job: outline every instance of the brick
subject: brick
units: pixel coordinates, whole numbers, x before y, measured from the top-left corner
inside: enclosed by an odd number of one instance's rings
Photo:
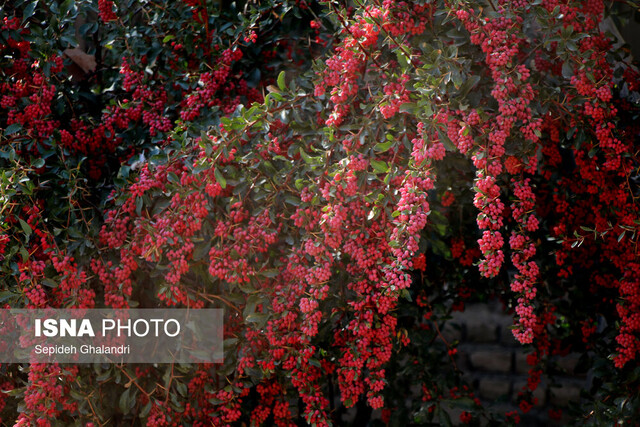
[[[530,368],[531,368],[528,364],[526,359],[528,354],[521,350],[515,352],[515,368],[517,373],[522,374],[527,374]]]
[[[511,326],[512,322],[510,322],[501,326],[499,332],[500,338],[500,342],[505,345],[512,346],[522,346],[515,338],[512,332]]]
[[[508,396],[509,394],[511,384],[508,378],[503,379],[495,378],[482,378],[479,382],[478,388],[480,393],[480,396],[485,399],[497,399],[501,397]]]
[[[490,402],[490,410],[495,414],[510,412],[518,409],[516,405],[499,401]],[[485,423],[479,424],[483,426],[489,425]],[[517,426],[523,426],[522,423]],[[523,418],[522,415],[521,413],[521,418]]]
[[[463,347],[458,347],[458,352],[456,356],[456,362],[457,366],[464,374],[468,374],[471,369],[470,358],[469,360],[470,351],[472,352],[474,350],[468,350]]]
[[[455,322],[450,321],[447,322],[442,330],[442,335],[445,340],[449,342],[458,341],[462,341],[462,327]]]
[[[562,407],[566,407],[570,403],[579,401],[581,388],[576,384],[565,384],[560,387],[550,387],[550,397],[556,405]]]
[[[341,418],[340,419],[348,425],[352,424],[354,421],[357,413],[357,409],[354,405],[353,407],[346,409],[344,413],[343,411]]]
[[[497,349],[495,350],[479,350],[470,354],[470,360],[474,369],[495,372],[499,372],[506,373],[511,371],[512,365],[512,354],[510,350],[502,349]]]
[[[477,303],[467,305],[464,312],[456,312],[452,314],[452,321],[461,325],[465,325],[466,333],[465,339],[471,342],[484,343],[488,343],[501,340],[505,341],[501,335],[505,329],[509,329],[513,322],[512,316],[502,313],[502,304],[496,300],[485,303]],[[516,344],[515,340],[510,338],[509,344]]]
[[[447,413],[452,422],[453,425],[458,425],[459,421],[460,421],[460,417],[463,411],[462,409],[456,408],[447,407],[446,405],[443,405],[443,408]]]
[[[411,395],[413,399],[421,398],[423,394],[421,385],[419,384],[412,384],[409,389],[410,391],[410,397]]]
[[[554,360],[557,364],[559,368],[569,374],[575,374],[575,370],[580,358],[579,354],[570,354],[563,357],[559,357]]]
[[[459,323],[474,323],[479,322],[486,321],[491,318],[492,313],[491,313],[487,304],[470,304],[465,306],[465,310],[462,312],[452,312],[452,321]]]
[[[474,322],[466,324],[467,330],[467,340],[472,342],[485,343],[492,343],[497,341],[497,328],[494,324],[490,324],[486,322]]]
[[[382,416],[382,412],[380,409],[376,409],[372,411],[370,418],[371,421],[376,420],[378,421],[381,420]]]
[[[541,407],[546,405],[547,401],[547,388],[542,382],[533,392],[533,397],[539,399],[535,407]],[[518,395],[523,389],[527,385],[527,381],[519,381],[514,383],[512,399],[515,404],[518,400]]]

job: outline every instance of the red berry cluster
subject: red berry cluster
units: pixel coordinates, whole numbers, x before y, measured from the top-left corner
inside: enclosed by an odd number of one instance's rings
[[[117,16],[114,11],[114,2],[111,0],[98,0],[99,13],[99,17],[103,23],[107,23],[111,21],[117,20]]]

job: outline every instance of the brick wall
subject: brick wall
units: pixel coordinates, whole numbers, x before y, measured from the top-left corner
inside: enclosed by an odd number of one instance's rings
[[[468,381],[475,389],[477,396],[488,406],[498,410],[509,411],[516,409],[518,392],[526,385],[529,367],[526,362],[526,353],[521,345],[515,341],[511,332],[512,317],[503,313],[501,303],[494,301],[486,304],[469,304],[463,313],[456,312],[453,319],[444,331],[445,337],[449,340],[458,340],[458,366],[464,373]],[[575,372],[579,357],[573,353],[564,357],[551,360],[559,369],[559,374],[554,376],[553,384],[544,376],[534,395],[538,400],[538,404],[527,414],[521,417],[521,426],[565,425],[567,418],[555,423],[549,419],[548,412],[550,408],[565,408],[572,402],[578,402],[581,389],[587,387],[590,381],[588,375]]]

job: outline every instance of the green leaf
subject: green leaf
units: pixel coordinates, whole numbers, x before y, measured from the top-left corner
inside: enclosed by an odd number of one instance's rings
[[[449,151],[456,151],[457,149],[456,147],[446,134],[446,133],[439,129],[438,130],[438,134],[440,142],[444,145],[446,150]]]
[[[217,181],[223,189],[225,189],[227,184],[227,182],[226,180],[220,171],[216,168],[214,168],[214,175]]]
[[[448,399],[445,401],[451,405],[451,407],[458,408],[469,411],[474,409],[476,406],[476,404],[474,400],[468,397],[459,397],[459,398],[448,400]]]
[[[159,165],[167,163],[168,159],[167,155],[164,153],[161,153],[153,155],[149,158],[149,162],[153,165]]]
[[[384,152],[390,149],[394,142],[393,138],[392,140],[388,140],[388,141],[383,143],[379,143],[374,146],[374,150],[378,151],[379,152]]]
[[[69,10],[71,10],[75,5],[75,1],[73,0],[65,0],[60,7],[60,12],[61,16],[65,16]]]
[[[564,78],[569,79],[573,76],[573,71],[571,66],[568,61],[565,61],[562,66],[562,74]]]
[[[52,288],[56,288],[60,285],[58,283],[53,280],[49,278],[45,278],[42,280],[42,284],[48,287]]]
[[[105,382],[109,380],[112,376],[112,374],[111,369],[105,371],[100,374],[95,378],[98,383]]]
[[[17,123],[15,123],[8,126],[7,127],[4,132],[5,137],[6,136],[11,135],[17,132],[22,129],[22,125]]]
[[[124,391],[120,397],[119,402],[119,407],[121,411],[123,414],[127,414],[129,412],[130,408],[130,396],[131,388],[129,388]]]
[[[151,401],[150,401],[145,405],[143,406],[139,414],[139,417],[142,419],[146,418],[150,412],[152,405]]]
[[[31,234],[32,234],[32,229],[29,224],[28,224],[23,220],[20,218],[19,217],[19,222],[21,226],[21,227],[25,234],[28,239]]]
[[[403,113],[407,113],[414,114],[417,108],[417,104],[408,102],[407,103],[403,103],[399,108],[399,112]]]
[[[128,178],[131,168],[127,165],[122,165],[120,168],[117,176],[120,178],[124,178],[124,179]]]
[[[409,62],[406,56],[402,50],[399,49],[395,51],[398,62],[404,70],[408,67],[409,63]]]
[[[143,198],[141,196],[137,196],[139,197],[136,197],[136,213],[139,217],[141,215],[144,201],[143,202]]]
[[[19,252],[22,258],[23,262],[25,262],[26,263],[29,258],[29,253],[24,246],[21,246],[19,250]]]
[[[279,89],[283,91],[286,89],[285,75],[285,71],[281,71],[278,76],[277,79],[277,84]]]
[[[17,296],[17,295],[12,292],[13,291],[8,291],[4,291],[0,292],[0,302],[4,302]]]
[[[387,173],[389,169],[389,167],[387,163],[383,161],[375,160],[371,160],[371,165],[375,171],[379,172],[380,173]]]
[[[23,12],[23,18],[22,23],[26,22],[27,20],[33,16],[38,3],[38,0],[36,0],[26,6]]]
[[[248,297],[247,302],[243,311],[243,316],[246,318],[255,313],[256,306],[262,302],[262,300],[259,296],[254,294]]]
[[[460,88],[460,92],[462,96],[466,96],[479,82],[481,80],[480,76],[476,75],[472,75],[467,78]]]
[[[317,164],[321,161],[320,157],[312,157],[307,154],[301,147],[299,150],[300,154],[304,161],[308,164]]]
[[[171,183],[177,184],[181,181],[180,180],[176,173],[173,172],[169,172],[167,175],[167,181]]]
[[[260,271],[260,274],[266,277],[271,278],[277,277],[279,273],[279,270],[277,269],[268,269]]]
[[[188,390],[186,385],[182,382],[177,382],[175,383],[178,393],[182,396],[187,397],[188,393]]]
[[[32,167],[36,169],[42,168],[45,164],[45,160],[42,158],[38,158],[32,163]]]
[[[448,413],[442,407],[438,407],[437,409],[439,420],[441,426],[452,426],[452,421]]]
[[[268,314],[264,313],[252,313],[245,318],[245,321],[249,323],[254,323],[260,325],[264,325],[268,317]]]

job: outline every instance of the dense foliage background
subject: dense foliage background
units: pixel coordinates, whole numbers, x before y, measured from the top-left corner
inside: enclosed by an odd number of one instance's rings
[[[352,411],[352,425],[511,424],[530,409],[541,377],[555,372],[551,357],[577,351],[595,379],[562,422],[597,425],[636,422],[640,414],[640,309],[638,149],[638,72],[624,44],[604,29],[613,29],[637,6],[615,2],[566,0],[363,2],[252,1],[18,0],[2,6],[0,41],[0,301],[7,307],[225,307],[225,363],[214,365],[2,365],[0,409],[5,424],[38,425],[344,425],[343,414]],[[456,344],[441,334],[453,310],[496,297],[514,317],[513,336],[529,349],[529,381],[520,394],[520,411],[498,412],[481,404],[456,368]],[[372,409],[382,410],[372,422]]]

